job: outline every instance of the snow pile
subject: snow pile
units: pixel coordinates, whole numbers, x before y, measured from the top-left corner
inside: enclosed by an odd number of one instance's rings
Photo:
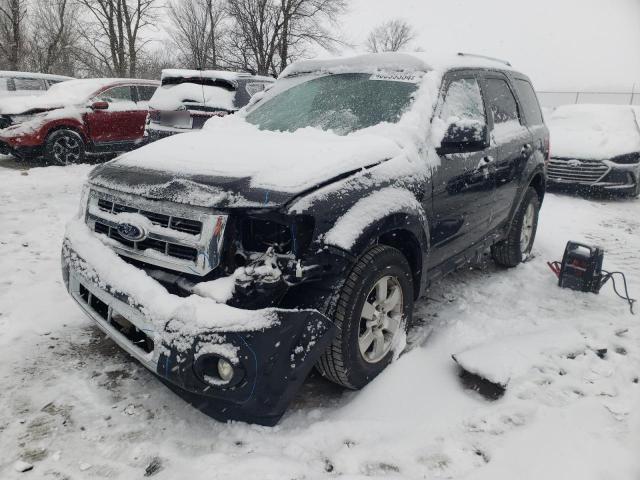
[[[368,196],[361,199],[338,220],[333,228],[325,235],[324,243],[349,250],[366,228],[393,213],[412,210],[418,213],[422,218],[426,219],[422,205],[416,199],[414,194],[407,190],[390,187],[376,191]]]
[[[545,365],[547,357],[555,357],[562,356],[569,357],[584,354],[586,343],[584,339],[576,330],[569,328],[562,328],[545,332],[513,336],[497,339],[453,355],[456,362],[466,371],[502,386],[506,386],[512,378],[520,377],[535,367],[539,368]]]
[[[551,137],[551,150],[552,157],[559,158],[594,160],[605,160],[619,155],[640,152],[640,130],[634,109],[630,106],[608,105],[585,105],[570,105],[558,107],[547,119]]]

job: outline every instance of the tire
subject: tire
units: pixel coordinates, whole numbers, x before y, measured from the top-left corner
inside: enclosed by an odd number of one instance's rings
[[[536,236],[540,206],[540,200],[535,189],[529,186],[520,204],[513,220],[506,238],[492,246],[491,250],[494,261],[501,266],[509,268],[515,267],[529,258]]]
[[[85,158],[86,149],[84,141],[80,134],[72,130],[57,130],[49,135],[46,140],[44,154],[45,160],[48,164],[61,165],[63,166],[73,164],[82,163]]]
[[[399,250],[387,246],[379,245],[371,248],[358,259],[338,292],[329,316],[337,327],[337,333],[332,343],[319,360],[317,367],[321,374],[333,382],[351,389],[360,389],[380,374],[393,359],[395,351],[403,347],[407,326],[410,322],[413,310],[414,295],[412,273],[408,262]],[[378,307],[379,298],[386,298],[388,307]]]

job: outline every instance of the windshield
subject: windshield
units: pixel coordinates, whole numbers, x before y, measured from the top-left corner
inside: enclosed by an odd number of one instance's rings
[[[400,80],[390,80],[394,75],[351,73],[330,75],[312,79],[292,87],[256,106],[247,116],[247,121],[264,130],[281,131],[294,131],[301,128],[310,127],[333,131],[339,135],[343,135],[384,122],[396,123],[409,106],[418,87],[412,75]]]

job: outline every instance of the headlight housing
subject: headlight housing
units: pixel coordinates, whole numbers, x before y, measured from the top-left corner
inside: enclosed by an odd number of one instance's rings
[[[611,159],[612,162],[619,164],[626,164],[624,165],[632,164],[636,164],[640,162],[640,152],[634,152],[636,153],[631,153],[623,155],[618,156]]]

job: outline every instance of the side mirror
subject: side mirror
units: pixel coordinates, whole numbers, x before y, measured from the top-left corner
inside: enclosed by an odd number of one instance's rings
[[[109,107],[109,103],[105,101],[96,101],[89,106],[93,110],[107,110]]]
[[[489,142],[488,129],[486,123],[471,121],[458,121],[450,124],[437,152],[442,155],[454,153],[468,153],[481,151],[489,146]]]

